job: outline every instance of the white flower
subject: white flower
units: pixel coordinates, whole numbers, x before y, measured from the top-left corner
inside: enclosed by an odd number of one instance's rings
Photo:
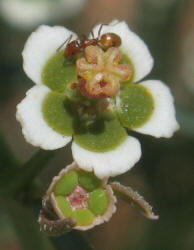
[[[32,0],[0,0],[0,7],[1,15],[11,24],[20,28],[29,28],[34,27],[39,24],[48,21],[59,19],[61,17],[71,17],[77,14],[85,4],[86,0],[78,0],[74,1],[70,0],[54,0],[56,1],[48,0],[40,0],[36,1]]]
[[[52,27],[42,25],[28,38],[22,54],[24,62],[23,64],[24,70],[28,76],[36,85],[30,89],[24,99],[17,107],[17,119],[21,123],[23,133],[27,141],[33,145],[48,150],[56,149],[64,146],[71,141],[72,137],[61,134],[49,126],[43,117],[42,104],[46,96],[53,91],[43,84],[42,76],[43,68],[49,59],[55,54],[58,47],[72,34],[73,36],[72,41],[78,37],[72,32],[63,27],[56,26]],[[153,66],[153,60],[147,47],[141,39],[136,34],[131,31],[125,22],[113,21],[111,24],[102,26],[101,35],[105,33],[114,33],[121,37],[122,42],[120,48],[121,51],[130,58],[134,69],[133,81],[140,83],[132,85],[141,87],[153,101],[153,110],[148,118],[142,123],[136,126],[128,127],[128,117],[121,114],[121,122],[123,126],[144,134],[148,134],[157,137],[171,137],[179,127],[175,117],[175,110],[173,102],[173,98],[169,89],[165,84],[157,80],[153,80],[141,81],[151,70]],[[127,136],[115,147],[105,152],[95,152],[82,147],[76,139],[72,144],[72,151],[73,157],[77,164],[83,169],[87,171],[94,171],[97,177],[102,178],[118,175],[127,171],[138,161],[141,155],[141,148],[138,140],[131,136]],[[121,109],[124,114],[125,112],[124,107],[128,112],[133,105],[129,107],[128,103],[123,106],[122,91],[116,98],[116,109],[118,113]],[[94,37],[97,37],[100,25],[98,25],[93,29]]]

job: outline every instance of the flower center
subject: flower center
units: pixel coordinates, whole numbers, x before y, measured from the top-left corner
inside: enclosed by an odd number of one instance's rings
[[[88,98],[100,98],[113,97],[119,92],[120,88],[120,82],[126,81],[130,79],[132,75],[132,66],[128,64],[119,64],[122,57],[122,53],[118,48],[114,47],[109,48],[107,51],[103,51],[99,46],[91,46],[86,47],[85,52],[85,57],[80,58],[76,62],[76,67],[79,80],[78,87],[81,93]]]
[[[82,187],[78,185],[71,194],[67,196],[67,200],[69,201],[71,205],[73,210],[82,209],[87,208],[87,207],[89,196],[86,190]]]

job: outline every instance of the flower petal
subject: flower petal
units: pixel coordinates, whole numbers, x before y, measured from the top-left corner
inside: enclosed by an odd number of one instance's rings
[[[42,104],[45,98],[50,91],[46,86],[39,85],[41,86],[35,86],[28,91],[25,98],[17,106],[17,111],[16,116],[17,120],[21,123],[22,127],[22,131],[27,142],[35,146],[37,146],[47,150],[51,150],[63,147],[64,146],[71,141],[71,136],[64,136],[56,132],[50,127],[48,125],[45,121],[43,117],[42,110]]]
[[[48,59],[55,53],[57,49],[65,40],[69,38],[71,34],[73,35],[72,39],[76,39],[76,35],[72,32],[64,27],[60,26],[58,26],[50,27],[45,25],[41,25],[36,31],[31,34],[26,43],[24,49],[22,53],[23,57],[23,67],[25,72],[28,76],[31,79],[37,84],[43,84],[42,79],[41,73],[44,66]]]
[[[128,26],[124,21],[120,22],[116,20],[114,20],[108,25],[104,25],[101,30],[100,35],[104,34],[105,33],[114,33],[120,36],[122,42],[120,47],[122,51],[128,55],[132,62],[134,67],[135,72],[134,73],[134,81],[136,82],[140,80],[148,74],[149,74],[153,66],[153,59],[145,43],[140,38],[140,37],[130,30]],[[99,25],[95,26],[93,31],[94,35],[94,37],[98,37],[98,32],[101,25],[100,23]]]
[[[112,177],[123,173],[129,170],[139,159],[141,155],[141,149],[139,141],[133,137],[128,136],[126,140],[115,149],[107,152],[101,153],[94,152],[84,149],[74,142],[73,141],[72,147],[72,151],[73,157],[76,162],[79,166],[81,168],[87,171],[93,171],[98,178],[102,179],[106,177],[112,176]]]
[[[133,130],[144,134],[148,134],[157,137],[164,137],[168,138],[172,136],[175,131],[179,129],[179,126],[176,120],[175,113],[174,100],[169,88],[162,82],[158,80],[150,80],[139,83],[150,91],[154,100],[154,110],[149,120],[142,126]]]

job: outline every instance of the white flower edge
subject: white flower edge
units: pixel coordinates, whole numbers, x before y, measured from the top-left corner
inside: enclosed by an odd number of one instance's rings
[[[142,126],[135,129],[134,130],[141,133],[151,135],[155,137],[164,137],[168,138],[172,136],[174,132],[178,130],[179,129],[179,125],[177,121],[176,120],[175,113],[174,100],[170,90],[168,86],[163,83],[162,81],[156,80],[148,80],[140,83],[140,84],[151,92],[154,102],[154,109],[153,113],[148,121]]]
[[[51,56],[55,54],[58,48],[64,41],[70,37],[70,35],[73,35],[72,40],[76,39],[76,35],[72,32],[64,27],[60,26],[56,26],[52,27],[44,25],[40,25],[38,29],[33,32],[28,39],[25,45],[22,53],[23,59],[23,67],[25,72],[29,78],[37,84],[43,84],[42,79],[42,71],[48,60]]]
[[[42,104],[45,98],[51,90],[43,85],[36,85],[26,92],[26,96],[17,106],[16,119],[21,123],[22,129],[23,134],[27,142],[33,145],[33,146],[40,147],[46,150],[52,150],[60,148],[64,146],[71,141],[72,136],[65,136],[53,130],[46,122],[43,117],[42,108]]]
[[[126,22],[122,21],[122,22],[117,21],[119,20],[113,20],[109,25],[105,25],[102,27],[101,34],[99,35],[103,35],[105,33],[114,33],[120,36],[122,42],[120,47],[122,51],[128,55],[131,60],[134,67],[134,81],[136,82],[140,80],[144,77],[149,74],[153,67],[153,59],[146,45],[143,41],[138,35],[131,31]],[[93,28],[94,37],[98,37],[98,32],[101,25],[101,24],[98,25]]]
[[[135,137],[128,136],[118,147],[113,150],[106,152],[101,153],[95,152],[90,151],[80,146],[75,142],[72,143],[72,152],[73,158],[80,168],[84,169],[86,171],[93,171],[97,177],[101,179],[116,176],[125,172],[131,169],[140,158],[141,156],[141,147],[139,142]]]

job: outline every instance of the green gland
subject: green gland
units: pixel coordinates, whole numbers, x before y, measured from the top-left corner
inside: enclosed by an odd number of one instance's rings
[[[57,196],[56,199],[58,206],[65,217],[71,217],[72,215],[72,208],[68,200],[63,196]]]
[[[109,203],[108,195],[107,195],[106,191],[101,188],[94,190],[91,194],[90,192],[89,202],[88,200],[89,209],[96,215],[101,215],[107,210]]]
[[[90,192],[99,187],[101,183],[101,180],[100,180],[92,173],[84,171],[80,171],[79,174],[78,180],[79,184],[83,187],[88,191]]]
[[[75,63],[65,58],[64,53],[64,51],[59,51],[50,58],[46,64],[43,70],[42,75],[42,80],[44,84],[48,86],[51,90],[58,91],[63,91],[63,92],[69,88],[72,83],[77,82],[77,78],[76,67]]]
[[[123,88],[120,94],[120,102],[119,100],[120,105],[118,108],[118,116],[123,126],[132,129],[142,126],[143,124],[147,122],[152,114],[154,109],[154,101],[152,96],[150,92],[143,86],[136,84],[129,84],[129,85]]]
[[[77,134],[75,134],[74,138],[75,142],[84,148],[91,151],[98,152],[104,152],[109,151],[114,149],[126,139],[127,135],[126,131],[125,130],[121,125],[118,120],[114,119],[110,120],[99,119],[94,122],[88,126],[85,130]]]
[[[43,116],[48,125],[56,131],[62,134],[69,136],[73,134],[73,129],[74,121],[75,117],[73,113],[74,111],[73,107],[74,107],[72,102],[66,98],[65,94],[54,92],[50,92],[44,100],[42,108]]]
[[[93,223],[93,222],[95,218],[94,214],[88,209],[81,209],[79,210],[75,210],[72,215],[72,217],[76,219],[79,226],[87,226]]]
[[[61,177],[61,179],[59,180],[55,186],[54,190],[54,194],[57,195],[67,195],[71,193],[75,189],[78,184],[78,175],[76,171],[69,171],[68,173]]]

